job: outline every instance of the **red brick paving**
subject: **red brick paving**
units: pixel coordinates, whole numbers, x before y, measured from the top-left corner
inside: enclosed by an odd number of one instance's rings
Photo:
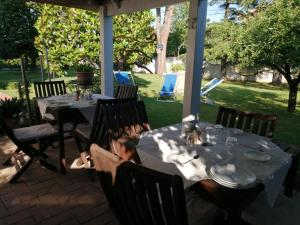
[[[0,224],[3,225],[67,225],[118,225],[117,221],[108,204],[101,188],[99,181],[91,181],[85,170],[70,170],[64,175],[47,170],[41,167],[38,163],[34,163],[20,179],[17,183],[13,184],[6,183],[9,177],[14,171],[13,167],[5,167],[0,164]],[[2,161],[15,148],[6,137],[0,139],[0,160]],[[72,140],[69,140],[66,145],[68,159],[69,163],[78,156],[77,150]],[[58,149],[51,149],[48,153],[53,162],[58,161],[56,157]]]

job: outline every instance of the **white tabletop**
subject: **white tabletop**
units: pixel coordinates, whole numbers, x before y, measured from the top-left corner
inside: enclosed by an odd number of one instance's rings
[[[96,104],[97,99],[112,99],[112,97],[107,96],[99,94],[93,94],[91,100],[85,100],[87,99],[77,101],[75,100],[75,96],[71,94],[65,94],[67,95],[51,96],[52,97],[38,99],[37,102],[43,119],[47,114],[47,109],[51,107],[52,108],[67,107],[71,107],[79,109],[83,116],[88,120],[90,124],[92,124],[94,117],[95,110]]]
[[[271,142],[268,138],[248,133],[243,132],[228,128],[216,128],[215,125],[206,123],[199,123],[200,128],[206,130],[208,134],[208,142],[212,144],[208,146],[194,145],[193,147],[187,146],[186,141],[181,135],[182,124],[177,124],[143,133],[140,139],[137,149],[139,155],[144,166],[167,173],[180,175],[183,179],[185,189],[198,181],[206,179],[210,179],[207,172],[210,167],[219,164],[228,164],[236,169],[245,168],[252,171],[256,176],[256,178],[264,184],[269,204],[273,205],[281,188],[283,182],[291,163],[291,156],[283,151],[277,146]],[[242,152],[263,148],[263,151],[271,155],[271,159],[266,162],[259,162],[245,158]],[[228,136],[237,137],[237,144],[230,151],[230,155],[225,143]],[[200,158],[193,159],[197,154]]]

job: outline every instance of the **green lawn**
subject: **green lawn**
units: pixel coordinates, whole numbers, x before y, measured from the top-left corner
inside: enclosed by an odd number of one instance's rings
[[[299,96],[297,109],[295,113],[288,113],[286,109],[287,107],[288,89],[283,86],[276,86],[267,84],[236,82],[223,82],[221,85],[209,93],[209,98],[214,100],[216,105],[201,104],[200,109],[200,120],[214,123],[219,105],[222,105],[239,109],[257,112],[275,114],[278,116],[278,121],[275,134],[275,138],[286,143],[300,145],[300,140],[299,136],[300,130],[300,98]],[[176,103],[160,102],[156,102],[156,97],[161,85],[161,77],[156,75],[140,74],[135,74],[135,81],[139,86],[140,93],[142,98],[146,104],[147,110],[152,128],[156,128],[179,122],[182,115],[182,96],[178,96]],[[20,80],[21,75],[17,72],[0,72],[0,82],[14,82]],[[41,79],[39,73],[28,73],[30,81]],[[8,94],[12,96],[17,96],[16,90],[6,90],[0,89],[0,92]],[[71,76],[64,78],[67,81],[75,78]]]

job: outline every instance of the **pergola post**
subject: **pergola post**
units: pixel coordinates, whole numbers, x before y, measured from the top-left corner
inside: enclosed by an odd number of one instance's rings
[[[100,73],[101,77],[101,94],[103,94],[107,96],[113,97],[113,38],[112,17],[106,15],[106,7],[102,6],[99,11],[100,17],[100,33],[101,45],[100,64],[101,69]]]
[[[188,32],[187,47],[186,63],[185,82],[184,90],[183,113],[183,118],[191,114],[196,116],[199,114],[200,104],[200,92],[202,76],[202,72],[204,49],[205,34],[206,28],[207,6],[207,0],[190,0],[190,6],[188,24]]]

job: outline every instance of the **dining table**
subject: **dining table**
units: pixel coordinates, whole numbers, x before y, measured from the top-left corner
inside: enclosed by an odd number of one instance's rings
[[[137,147],[137,151],[143,166],[170,174],[179,175],[183,180],[184,188],[186,189],[198,183],[207,187],[215,184],[237,192],[241,190],[249,189],[257,184],[263,184],[264,189],[260,195],[268,205],[273,206],[280,191],[285,178],[292,161],[291,155],[283,151],[268,138],[247,132],[234,128],[227,128],[219,125],[198,121],[196,127],[202,140],[191,144],[183,132],[184,124],[180,123],[144,132],[141,136]],[[235,180],[237,183],[227,182],[225,178]]]
[[[86,123],[92,125],[93,123],[96,106],[98,99],[112,99],[112,97],[107,96],[100,94],[94,94],[83,96],[78,99],[75,94],[67,94],[61,95],[48,97],[44,98],[38,98],[37,103],[42,119],[49,119],[56,121],[58,125],[59,141],[59,152],[60,170],[62,173],[66,173],[66,168],[67,166],[65,154],[64,133],[64,124],[71,123],[75,126],[80,123]]]

